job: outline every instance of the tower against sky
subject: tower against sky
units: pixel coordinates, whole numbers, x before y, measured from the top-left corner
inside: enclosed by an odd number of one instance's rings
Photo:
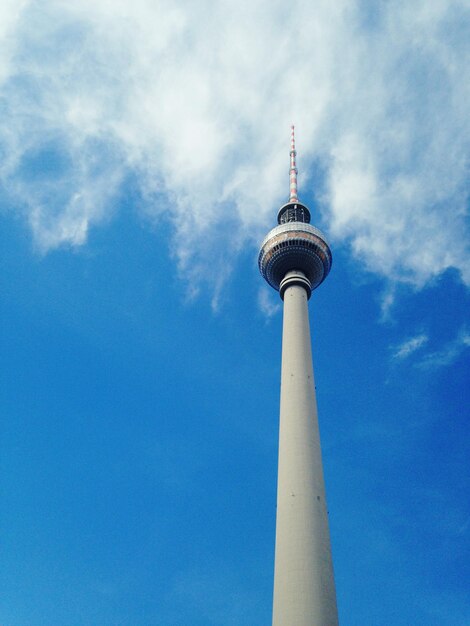
[[[262,243],[258,261],[261,273],[268,283],[279,292],[284,304],[282,350],[279,452],[273,614],[273,626],[335,626],[338,621],[319,433],[308,312],[308,301],[312,292],[328,276],[332,261],[331,251],[324,235],[310,223],[310,211],[297,198],[297,175],[294,130],[292,125],[290,159],[290,201],[279,209],[277,221],[279,225],[270,231]]]

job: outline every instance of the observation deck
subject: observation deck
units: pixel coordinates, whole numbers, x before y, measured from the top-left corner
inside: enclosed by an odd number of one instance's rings
[[[264,278],[274,289],[279,290],[281,282],[289,271],[299,271],[303,273],[310,283],[312,290],[319,286],[329,273],[332,263],[332,255],[325,235],[317,228],[306,222],[289,221],[281,224],[271,230],[262,242],[258,260],[259,269]]]

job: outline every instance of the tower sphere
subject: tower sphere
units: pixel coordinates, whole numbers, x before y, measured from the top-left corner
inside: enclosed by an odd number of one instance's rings
[[[281,223],[270,231],[262,242],[258,260],[259,269],[266,281],[275,289],[281,291],[281,298],[284,292],[280,287],[283,280],[288,272],[298,271],[303,273],[310,283],[310,291],[316,288],[326,277],[331,269],[332,259],[331,251],[324,234],[318,229],[307,222],[293,221],[286,221]],[[295,206],[287,205],[292,211]]]

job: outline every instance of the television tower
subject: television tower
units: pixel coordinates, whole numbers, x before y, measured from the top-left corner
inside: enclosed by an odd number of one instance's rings
[[[338,626],[338,621],[319,433],[308,312],[308,301],[312,292],[328,275],[332,262],[332,255],[326,239],[322,232],[310,224],[310,210],[297,198],[297,176],[294,126],[291,126],[290,193],[289,202],[280,208],[277,219],[279,225],[272,229],[262,242],[258,260],[260,272],[269,284],[279,292],[284,304],[282,347],[279,451],[273,610],[273,626]]]

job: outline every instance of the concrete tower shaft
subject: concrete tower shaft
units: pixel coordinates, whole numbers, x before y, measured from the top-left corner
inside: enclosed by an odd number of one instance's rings
[[[286,277],[282,345],[281,389],[275,559],[273,618],[273,626],[337,626],[338,622],[334,581],[321,453],[310,336],[307,291],[299,281],[299,273],[291,272]]]
[[[294,131],[292,127],[290,159],[290,202],[281,208],[278,215],[279,226],[270,231],[262,243],[258,260],[260,272],[270,285],[279,291],[284,303],[282,350],[280,419],[273,618],[273,626],[338,626],[338,621],[319,433],[308,312],[308,300],[312,291],[324,280],[330,271],[332,260],[330,248],[324,235],[310,223],[310,211],[297,199],[297,176]]]

